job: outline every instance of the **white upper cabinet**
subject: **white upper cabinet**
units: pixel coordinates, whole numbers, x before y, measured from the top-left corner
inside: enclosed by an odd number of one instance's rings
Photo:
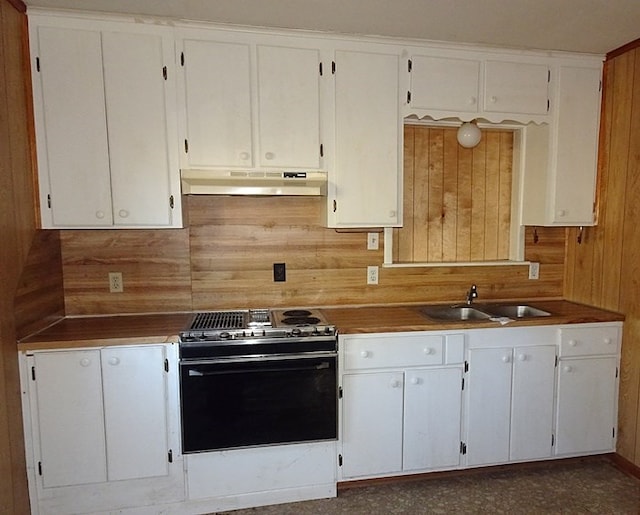
[[[399,110],[399,56],[391,53],[338,50],[335,54],[336,69],[335,76],[335,160],[332,181],[330,176],[328,203],[328,222],[330,227],[383,227],[400,226],[402,222],[401,186],[402,156],[402,122]]]
[[[596,58],[559,62],[552,70],[553,99],[552,106],[552,122],[547,125],[530,125],[523,130],[524,162],[522,220],[523,225],[558,226],[589,226],[595,223],[595,201],[598,141],[600,114],[602,61]]]
[[[178,35],[178,51],[183,70],[179,84],[181,102],[183,102],[181,130],[183,142],[182,168],[201,169],[274,169],[317,170],[323,167],[321,156],[321,54],[320,48],[314,48],[313,40],[215,30],[181,29]]]
[[[34,15],[30,17],[36,132],[42,224],[43,228],[181,227],[179,172],[177,160],[174,71],[172,51],[172,34],[161,27],[140,27],[130,24]]]
[[[485,79],[483,109],[487,112],[498,112],[507,114],[546,115],[549,107],[548,85],[549,79],[549,69],[547,64],[537,64],[522,62],[496,61],[490,60],[485,63]]]

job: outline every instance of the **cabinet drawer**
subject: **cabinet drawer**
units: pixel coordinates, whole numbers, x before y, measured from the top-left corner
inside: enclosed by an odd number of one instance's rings
[[[559,330],[560,336],[560,357],[575,356],[606,355],[618,353],[619,337],[619,329],[616,327],[585,327],[581,328],[567,328]]]
[[[359,369],[414,366],[431,365],[438,365],[443,363],[443,349],[444,335],[427,335],[405,336],[400,337],[389,335],[391,336],[361,337],[345,337],[344,342],[345,346],[344,353],[345,369]]]

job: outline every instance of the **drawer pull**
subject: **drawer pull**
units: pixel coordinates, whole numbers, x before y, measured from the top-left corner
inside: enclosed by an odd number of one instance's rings
[[[413,385],[417,385],[421,383],[421,382],[420,378],[416,377],[412,377],[410,380],[411,384]]]
[[[569,340],[568,342],[569,346],[574,347],[577,345],[577,341],[575,340]]]
[[[371,356],[370,352],[366,350],[362,350],[360,353],[360,356],[363,358],[367,358]]]
[[[609,345],[613,343],[613,340],[612,339],[607,337],[607,338],[604,339],[604,343],[608,345]]]
[[[429,347],[424,349],[424,354],[427,355],[431,355],[435,354],[435,349],[433,348],[429,348]]]
[[[573,367],[569,365],[567,365],[563,367],[564,372],[569,373],[573,371]]]

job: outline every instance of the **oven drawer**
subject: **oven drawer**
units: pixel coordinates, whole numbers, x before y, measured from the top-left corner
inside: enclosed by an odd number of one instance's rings
[[[444,335],[435,334],[397,335],[389,334],[382,336],[370,336],[366,335],[348,336],[343,337],[344,347],[344,370],[355,370],[379,368],[437,365],[443,364]]]

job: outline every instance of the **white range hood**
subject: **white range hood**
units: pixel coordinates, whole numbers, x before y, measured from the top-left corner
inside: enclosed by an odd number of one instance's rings
[[[257,171],[198,170],[192,169],[182,169],[181,174],[182,193],[188,195],[246,195],[253,196],[257,195],[270,196],[327,196],[327,172],[314,171],[308,172]]]

